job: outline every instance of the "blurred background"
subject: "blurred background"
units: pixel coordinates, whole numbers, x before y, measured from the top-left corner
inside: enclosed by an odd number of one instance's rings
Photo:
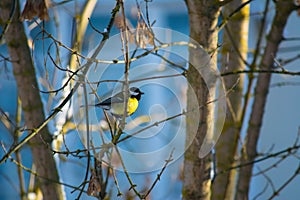
[[[294,143],[299,134],[300,116],[299,102],[300,98],[300,77],[273,74],[271,88],[269,94],[258,148],[258,152],[276,152],[284,149]],[[184,79],[179,78],[175,80],[160,80],[138,85],[145,94],[142,98],[140,109],[130,118],[134,119],[142,115],[149,115],[150,108],[154,109],[153,113],[161,113],[160,119],[176,114],[185,108],[185,91],[187,87]],[[277,157],[255,164],[254,171],[254,176],[251,183],[250,199],[265,199],[289,177],[294,173],[299,164],[299,154],[294,155],[278,163],[281,158]],[[173,30],[188,36],[189,32],[188,12],[184,0],[154,0],[149,4],[150,20],[156,20],[154,26]],[[50,21],[45,23],[45,29],[67,45],[71,45],[75,25],[74,18],[83,5],[84,1],[52,1],[57,4],[49,11],[50,16],[56,16],[57,21]],[[53,88],[59,88],[64,78],[64,74],[50,67],[45,70],[45,63],[50,61],[37,58],[44,58],[48,51],[46,47],[50,44],[49,40],[35,40],[36,37],[41,38],[40,29],[32,22],[25,22],[28,33],[35,42],[33,54],[38,79],[41,88],[47,88],[45,77],[52,81]],[[150,130],[149,134],[158,131],[157,135],[149,140],[137,137],[138,142],[130,142],[122,144],[121,148],[134,152],[153,151],[173,139],[173,133],[179,130],[184,133],[184,121],[182,117]],[[151,194],[149,199],[181,199],[182,185],[182,178],[181,174],[183,158],[179,156],[169,165]],[[0,59],[0,105],[1,111],[11,118],[15,118],[17,110],[17,89],[10,63]],[[61,181],[74,186],[80,185],[85,177],[86,161],[69,157],[60,157],[56,155]],[[20,199],[17,166],[9,160],[0,166],[0,184],[2,188],[0,195],[0,199]],[[299,40],[300,30],[300,18],[293,12],[285,29],[285,38],[294,37],[296,40],[282,42],[277,57],[282,60],[299,56],[300,44]],[[253,51],[255,47],[265,1],[254,1],[250,5],[249,47],[248,60],[253,59]],[[105,0],[97,3],[90,20],[94,27],[101,31],[105,30],[111,15],[111,9],[115,6],[115,1]],[[87,55],[97,46],[101,38],[89,25],[83,41],[82,55]],[[65,135],[65,141],[67,148],[74,150],[84,148],[84,136],[78,131],[74,130]],[[133,173],[132,176],[139,189],[150,185],[160,171],[159,170],[141,173]],[[300,194],[299,190],[300,180],[296,177],[280,194],[276,199],[297,199]],[[65,93],[56,95],[42,94],[46,116],[53,110]],[[137,14],[135,1],[126,1],[126,15],[134,27],[136,26]],[[74,111],[59,114],[48,126],[50,132],[56,134],[61,121],[65,120],[66,115],[74,115]],[[116,64],[115,67],[103,72],[101,79],[118,79],[122,76],[123,70],[118,70]],[[0,123],[0,140],[5,146],[11,144],[12,137],[5,127],[4,123]],[[136,72],[146,74],[152,63],[156,64],[162,62],[153,56],[134,64],[145,67],[142,72]],[[23,165],[29,168],[33,165],[29,147],[25,145],[21,151]],[[125,194],[130,186],[122,171],[115,171],[118,177],[120,188]],[[102,97],[108,96],[115,87],[116,83],[108,83],[100,85],[99,94]],[[158,65],[149,70],[165,70],[165,74],[182,72],[182,70],[170,68],[166,65]],[[276,8],[271,4],[267,19],[265,30],[268,33]],[[66,185],[65,192],[67,199],[74,199],[79,195]],[[286,65],[287,70],[299,70],[299,59]],[[116,197],[117,192],[113,181],[109,181],[111,196]],[[8,57],[8,53],[5,45],[0,45],[0,56]],[[172,59],[186,68],[186,61],[168,55]],[[31,176],[28,172],[24,172],[26,185],[30,187]],[[96,123],[100,122],[103,118],[103,113],[96,111],[97,118]],[[70,56],[68,51],[62,49],[60,53],[62,58]],[[108,48],[103,51],[103,55],[111,55],[113,48]],[[110,35],[119,34],[119,29],[114,26]],[[61,59],[61,65],[66,66],[70,60]],[[261,171],[272,166],[273,169],[261,175]],[[81,199],[95,199],[84,194]],[[243,127],[242,135],[246,133],[246,126]],[[98,101],[95,97],[91,99],[91,103]],[[167,110],[168,106],[179,109]],[[4,156],[4,151],[0,150],[0,156]],[[152,107],[157,104],[163,107]],[[142,128],[151,122],[141,125]],[[21,8],[25,2],[21,0]],[[218,37],[223,37],[221,31]],[[180,140],[184,142],[184,135]],[[142,12],[144,7],[141,1]],[[272,183],[268,180],[272,178]]]

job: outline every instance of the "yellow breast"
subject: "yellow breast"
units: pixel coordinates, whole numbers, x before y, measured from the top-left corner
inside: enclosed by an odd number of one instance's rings
[[[127,114],[128,116],[134,113],[138,107],[138,100],[135,98],[129,98],[127,106]],[[124,107],[123,105],[125,104],[121,103],[115,103],[117,104],[113,104],[110,111],[112,111],[110,112],[116,115],[123,115],[124,111]]]
[[[129,98],[127,110],[127,114],[130,115],[134,113],[138,107],[139,102],[138,101],[136,98]]]

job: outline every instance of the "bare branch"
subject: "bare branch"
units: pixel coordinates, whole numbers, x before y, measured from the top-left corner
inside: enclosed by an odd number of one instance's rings
[[[175,149],[173,148],[170,153],[169,157],[166,161],[165,159],[165,163],[164,165],[160,171],[158,175],[157,173],[157,177],[152,184],[146,193],[144,194],[142,199],[146,199],[147,197],[151,192],[160,179],[163,173],[167,167],[169,163],[173,161],[173,153]]]
[[[279,194],[284,188],[288,186],[290,182],[291,182],[299,175],[300,171],[300,164],[299,164],[297,169],[295,171],[293,175],[289,178],[275,191],[274,192],[271,197],[267,198],[270,200],[279,195]]]
[[[76,83],[67,96],[58,107],[56,107],[52,113],[33,131],[27,136],[17,144],[11,147],[7,153],[0,159],[0,164],[6,161],[10,155],[20,148],[43,129],[57,114],[57,113],[61,111],[62,108],[71,98],[80,85],[80,83]],[[94,59],[102,49],[104,45],[107,40],[115,17],[119,9],[119,2],[117,1],[116,5],[112,13],[112,16],[107,27],[107,32],[108,30],[106,37],[103,37],[102,40],[96,49],[91,58]],[[83,70],[83,74],[87,74],[88,70],[92,63],[91,60],[84,65],[82,66]]]
[[[221,76],[225,76],[239,74],[247,73],[250,74],[256,73],[261,74],[281,74],[295,76],[299,76],[300,74],[300,72],[294,72],[283,70],[285,71],[280,70],[282,71],[277,70],[267,69],[254,69],[250,70],[238,70],[229,72],[225,72],[221,74]]]

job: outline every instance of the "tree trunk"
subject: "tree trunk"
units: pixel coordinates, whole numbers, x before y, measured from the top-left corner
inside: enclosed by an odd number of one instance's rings
[[[245,144],[245,151],[246,152],[242,153],[241,164],[254,161],[255,157],[258,155],[256,150],[265,107],[271,77],[271,73],[261,73],[258,77],[254,95],[254,101],[252,106],[252,110],[249,121],[248,126]],[[270,32],[267,37],[267,43],[261,62],[259,66],[261,70],[270,70],[273,68],[274,60],[278,51],[278,47],[283,37],[283,31],[286,24],[288,18],[292,11],[296,9],[293,0],[280,0],[277,1],[275,18],[274,18]],[[252,174],[253,164],[248,165],[240,169],[239,176],[237,184],[237,189],[235,199],[239,200],[243,200],[248,199],[250,182]]]
[[[38,88],[35,71],[31,57],[30,51],[27,43],[27,39],[25,34],[23,25],[19,20],[20,17],[18,1],[5,0],[1,0],[0,5],[0,14],[2,29],[7,23],[8,25],[5,35],[5,39],[9,52],[13,67],[13,71],[16,81],[18,89],[18,94],[22,102],[22,109],[24,114],[25,124],[26,128],[29,130],[39,126],[45,119],[42,103]],[[36,166],[36,171],[39,176],[38,179],[39,186],[43,194],[43,200],[63,199],[63,194],[61,186],[58,183],[59,179],[54,158],[50,149],[52,140],[51,136],[46,128],[43,128],[40,133],[30,140],[30,145],[34,162]],[[8,22],[12,8],[14,10],[12,19]],[[14,2],[18,5],[14,7],[13,2]]]
[[[240,128],[241,106],[243,94],[244,75],[237,74],[237,75],[228,76],[224,77],[224,82],[226,90],[231,90],[227,97],[227,104],[226,119],[221,136],[220,137],[216,146],[217,170],[219,172],[223,171],[235,165],[235,158],[237,151]],[[245,69],[245,65],[243,60],[247,60],[248,40],[249,14],[249,4],[231,17],[225,27],[223,34],[223,43],[221,51],[222,56],[221,61],[221,72],[228,72]],[[212,199],[233,199],[234,195],[236,171],[233,170],[217,175],[213,185],[213,194]],[[237,8],[247,0],[234,0],[223,7],[223,15],[225,19]]]
[[[190,61],[194,66],[190,65],[187,76],[188,82],[192,88],[188,90],[187,111],[194,109],[195,101],[194,103],[191,97],[194,91],[195,92],[200,109],[200,119],[199,124],[197,124],[198,129],[195,138],[192,137],[194,136],[193,129],[195,125],[193,123],[195,118],[194,117],[193,112],[187,113],[186,119],[187,123],[186,136],[186,145],[191,144],[185,153],[184,164],[184,170],[183,189],[182,193],[183,199],[191,200],[196,199],[210,199],[211,193],[210,165],[211,161],[210,154],[200,158],[199,155],[200,150],[205,137],[212,137],[213,133],[213,122],[214,109],[212,104],[206,104],[215,97],[210,93],[209,95],[209,88],[213,90],[215,86],[212,81],[212,85],[207,86],[207,84],[201,76],[196,68],[200,66],[202,61],[199,56],[199,52],[195,52],[190,48]],[[219,8],[214,1],[208,0],[197,1],[195,0],[186,0],[186,2],[189,14],[190,32],[190,37],[205,48],[206,50],[211,51],[217,48],[217,33],[216,28],[219,11]],[[216,53],[212,57],[212,62],[215,64],[211,67],[216,69]]]

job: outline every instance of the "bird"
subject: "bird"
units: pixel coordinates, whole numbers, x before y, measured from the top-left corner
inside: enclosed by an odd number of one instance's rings
[[[100,107],[105,110],[109,111],[112,115],[119,119],[123,117],[124,113],[124,92],[120,92],[115,95],[111,97],[106,99],[99,103],[94,106],[99,107]],[[128,98],[127,113],[126,117],[127,117],[133,114],[137,109],[138,108],[141,97],[144,93],[138,88],[136,87],[132,87],[129,89]]]

